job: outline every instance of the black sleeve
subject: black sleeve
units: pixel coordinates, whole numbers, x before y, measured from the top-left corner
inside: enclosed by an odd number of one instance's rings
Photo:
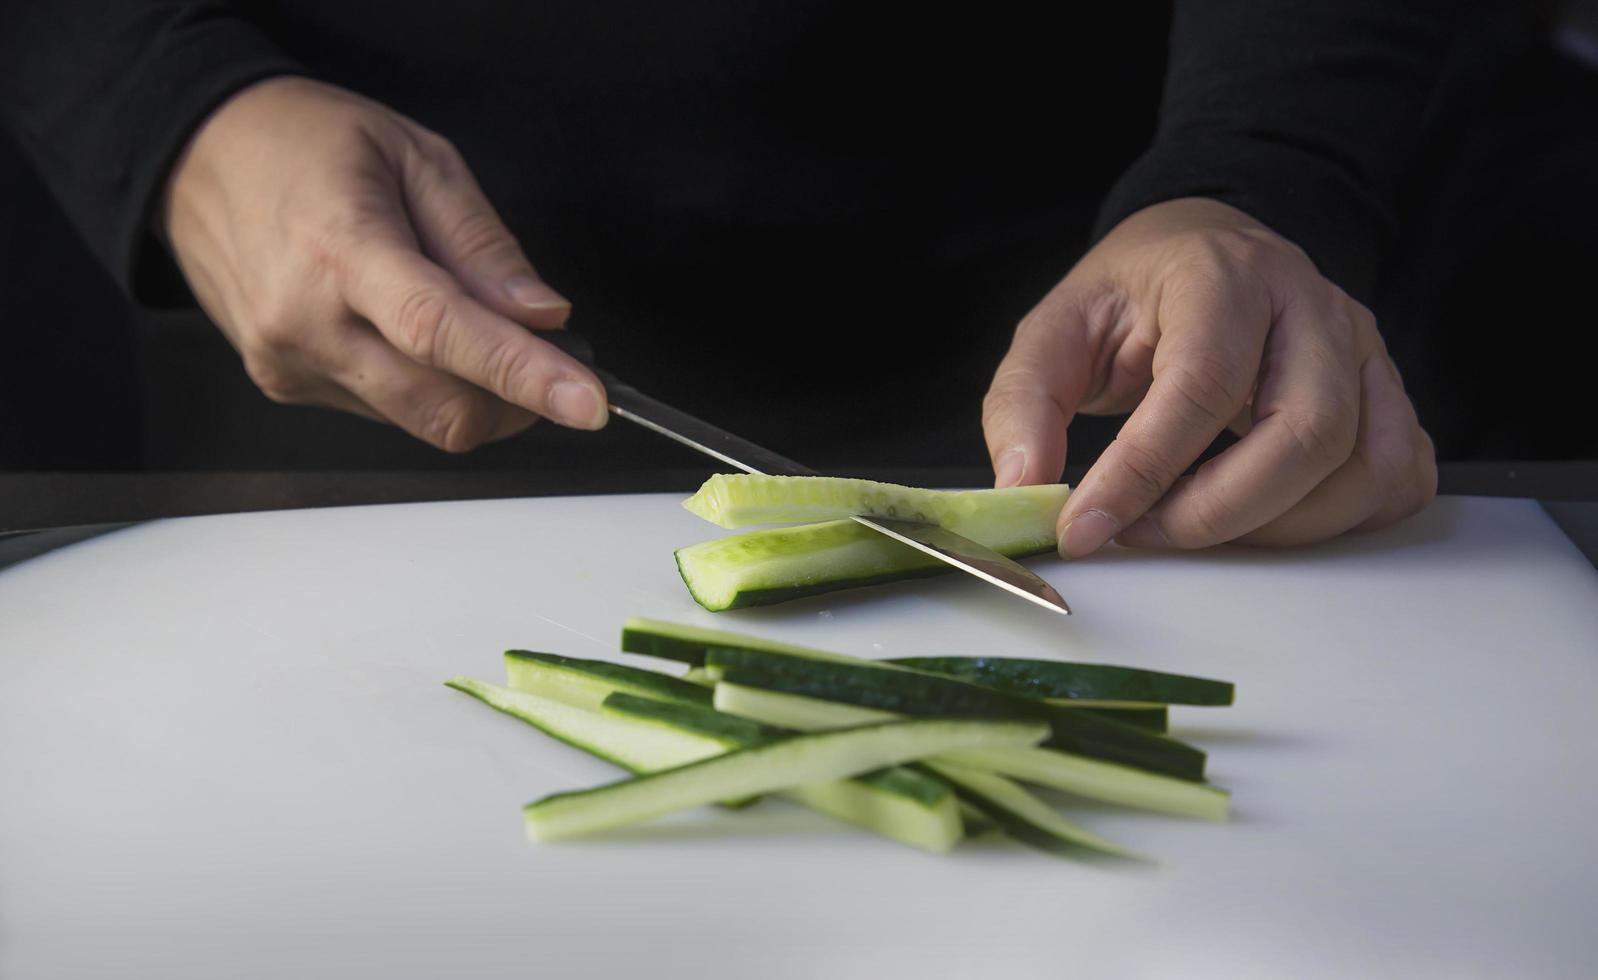
[[[150,231],[149,219],[168,171],[189,136],[211,109],[237,89],[267,76],[300,72],[296,64],[224,3],[173,0],[0,0],[0,117],[102,263],[127,293],[143,303],[171,303],[184,295],[171,264]]]
[[[1378,266],[1396,231],[1393,197],[1401,169],[1414,142],[1449,45],[1472,6],[1468,0],[1176,0],[1172,25],[1169,61],[1158,128],[1152,146],[1116,183],[1099,212],[1095,240],[1135,211],[1158,202],[1189,196],[1211,197],[1242,210],[1305,249],[1324,275],[1368,303]]]

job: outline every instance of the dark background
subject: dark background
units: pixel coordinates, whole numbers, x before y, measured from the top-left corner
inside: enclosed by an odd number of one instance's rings
[[[1461,39],[1446,70],[1401,198],[1404,236],[1374,305],[1398,364],[1443,460],[1598,458],[1598,432],[1589,403],[1598,312],[1591,285],[1598,270],[1598,70],[1556,43],[1548,14],[1516,5],[1485,17]],[[527,437],[461,457],[445,457],[393,430],[319,410],[274,407],[252,389],[227,344],[193,311],[151,315],[131,310],[75,237],[44,187],[0,136],[0,470],[46,470],[423,468],[678,464],[677,449],[619,425],[594,438],[542,428]],[[985,463],[976,416],[978,400],[1014,321],[1065,271],[1085,243],[1087,214],[1079,237],[1064,237],[1057,249],[992,255],[963,296],[992,295],[968,314],[995,326],[986,364],[964,366],[963,377],[937,380],[970,407],[966,422],[912,436],[891,445],[850,439],[848,419],[797,420],[788,434],[748,433],[784,441],[772,447],[820,465],[852,467],[887,464],[966,466]],[[1128,162],[1152,133],[1159,83],[1156,51],[1100,96],[1113,93]],[[1115,421],[1084,419],[1073,425],[1073,462],[1081,464],[1114,433]],[[914,397],[886,387],[857,403],[889,420],[915,416]],[[781,370],[781,351],[752,336],[749,353],[754,385],[761,370]],[[831,284],[838,305],[869,304],[865,277]],[[628,378],[646,390],[672,389],[672,379],[635,376]],[[584,310],[604,309],[603,297],[577,297],[580,327]],[[736,429],[739,422],[703,413]]]

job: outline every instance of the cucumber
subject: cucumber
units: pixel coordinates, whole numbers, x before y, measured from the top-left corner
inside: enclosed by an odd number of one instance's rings
[[[842,520],[743,533],[678,549],[675,557],[680,575],[694,600],[711,612],[777,603],[838,590],[875,585],[943,574],[952,570],[946,563],[850,520]],[[1022,529],[1013,535],[965,535],[1015,559],[1054,550],[1054,539]]]
[[[897,658],[889,662],[914,669],[955,677],[968,682],[1018,695],[1120,706],[1174,704],[1212,706],[1230,706],[1234,700],[1234,685],[1229,682],[1112,665],[1075,663],[1016,658],[946,656]]]
[[[636,774],[658,771],[725,754],[731,747],[725,739],[692,732],[640,724],[636,721],[594,712],[548,697],[510,689],[464,677],[454,677],[445,685],[477,698],[497,710],[521,720],[560,741]]]
[[[987,750],[953,753],[939,760],[1003,775],[1084,797],[1138,809],[1217,822],[1227,821],[1231,794],[1218,786],[1175,778],[1041,747],[1025,749]]]
[[[714,739],[730,747],[746,748],[779,740],[795,733],[791,730],[754,719],[721,711],[709,705],[687,705],[617,692],[607,697],[600,707],[601,714],[627,719],[645,725],[664,727]]]
[[[922,764],[929,770],[949,781],[964,802],[981,812],[1012,838],[1044,851],[1063,856],[1080,857],[1086,852],[1142,861],[1148,858],[1113,843],[1068,820],[1014,782],[994,773],[938,761],[930,761]]]
[[[684,681],[708,688],[713,688],[715,682],[702,667],[692,667],[681,676]]]
[[[782,791],[779,795],[840,820],[934,853],[946,852],[960,840],[964,832],[958,799],[945,781],[901,766],[847,779],[800,786]],[[602,708],[604,713],[719,739],[740,747],[754,747],[795,733],[789,730],[701,706],[657,701],[618,693],[607,698]]]
[[[623,623],[620,645],[622,651],[685,663],[693,667],[704,667],[707,650],[734,647],[818,660],[854,663],[872,663],[862,659],[713,628],[693,626],[640,617],[631,617]]]
[[[1078,711],[1162,735],[1169,730],[1169,710],[1163,705],[1132,704],[1128,703],[1081,702],[1064,699],[1043,699],[1045,703],[1071,708]]]
[[[902,519],[937,524],[971,537],[973,532],[1008,533],[1007,529],[1022,524],[1038,525],[1040,535],[1053,539],[1053,522],[1062,510],[1071,490],[1065,484],[962,491],[937,491],[858,479],[822,477],[792,477],[746,474],[712,476],[683,506],[690,512],[718,526],[731,529],[755,525],[808,523],[848,518],[854,515]]]
[[[687,663],[695,677],[714,680],[721,668],[705,668],[710,650],[728,651],[720,655],[724,660],[742,650],[794,659],[849,664],[881,670],[907,671],[914,669],[901,660],[874,661],[719,629],[686,625],[635,616],[624,622],[621,639],[622,651]],[[1164,732],[1168,726],[1167,715],[1162,706],[1139,703],[1121,710],[1095,704],[1090,713],[1110,720],[1155,732]],[[1175,678],[1180,675],[1154,675]],[[982,686],[981,681],[966,681]]]
[[[656,672],[603,661],[566,657],[555,654],[516,650],[504,653],[509,686],[515,689],[552,698],[577,707],[597,710],[608,695],[617,691],[659,699],[706,705],[710,703],[710,693],[702,686]]]
[[[1229,793],[1209,784],[1188,781],[1046,748],[996,749],[955,753],[937,760],[998,773],[1092,799],[1141,809],[1220,822],[1228,817]],[[740,685],[724,679],[715,689],[715,705],[720,711],[796,730],[809,731],[883,721],[902,716],[888,712]]]
[[[916,716],[935,715],[1005,718],[1034,718],[1049,721],[1052,731],[1047,743],[1050,747],[1191,780],[1203,780],[1204,752],[1176,740],[1071,708],[999,692],[946,677],[861,664],[817,661],[746,649],[716,648],[706,655],[711,674],[736,683]]]
[[[939,718],[883,723],[792,737],[586,790],[553,794],[525,806],[523,813],[528,835],[537,840],[561,839],[628,825],[725,798],[739,798],[857,775],[921,758],[964,749],[1034,745],[1048,735],[1048,725],[1029,721],[983,721]]]
[[[750,532],[681,548],[674,553],[682,579],[697,603],[712,611],[775,603],[826,592],[940,574],[951,570],[947,564],[848,519],[852,515],[893,517],[932,522],[1014,558],[1054,551],[1056,547],[1055,521],[1071,491],[1064,484],[955,492],[925,490],[869,481],[818,477],[782,477],[758,475],[719,475],[709,480],[684,506],[697,515],[727,528],[752,524],[822,520],[793,527]]]
[[[800,731],[819,731],[901,719],[906,716],[899,713],[835,702],[819,698],[744,685],[730,678],[718,682],[714,691],[714,703],[717,710],[773,725]]]

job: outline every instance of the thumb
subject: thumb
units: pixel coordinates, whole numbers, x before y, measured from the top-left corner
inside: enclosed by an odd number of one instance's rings
[[[572,304],[543,281],[480,188],[462,157],[448,141],[429,132],[418,136],[415,149],[403,155],[402,183],[406,206],[424,252],[454,275],[474,298],[496,312],[523,325],[542,330],[564,327]]]
[[[986,441],[995,472],[995,487],[1055,482],[1061,477],[1066,459],[1066,429],[1089,384],[1090,365],[1083,319],[1075,303],[1063,296],[1051,296],[1022,321],[984,399],[982,421]]]

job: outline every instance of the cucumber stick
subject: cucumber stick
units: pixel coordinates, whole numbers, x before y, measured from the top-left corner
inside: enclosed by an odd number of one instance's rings
[[[936,761],[993,772],[1093,799],[1146,810],[1215,821],[1226,820],[1230,795],[1219,787],[1164,776],[1043,747],[978,750],[954,753]],[[899,716],[889,712],[746,686],[723,680],[715,689],[715,706],[721,711],[796,730],[811,731],[888,720]]]
[[[712,612],[777,603],[833,591],[938,575],[951,571],[951,566],[849,519],[748,532],[677,549],[675,557],[680,575],[695,601]],[[1011,559],[1053,551],[1055,540],[1018,528],[1014,534],[965,534]]]
[[[981,812],[1012,838],[1047,852],[1068,856],[1080,856],[1084,851],[1137,860],[1148,860],[1143,856],[1115,844],[1070,821],[1014,782],[994,773],[940,761],[925,762],[926,768],[952,783],[964,802]]]
[[[713,676],[719,667],[722,677],[743,684],[916,716],[928,715],[1044,719],[1051,725],[1050,747],[1192,780],[1202,780],[1205,753],[1181,742],[1073,708],[1006,694],[939,675],[883,668],[863,663],[822,662],[744,649],[711,649],[706,660]]]
[[[621,645],[622,651],[688,663],[696,680],[705,679],[714,680],[721,670],[720,666],[706,666],[713,650],[722,663],[750,657],[767,666],[798,661],[797,667],[808,661],[856,666],[880,671],[931,674],[931,683],[938,683],[950,675],[919,670],[894,661],[875,661],[714,628],[685,625],[634,616],[623,623]],[[1165,732],[1168,722],[1163,706],[1138,704],[1125,710],[1109,710],[1097,705],[1086,711],[1090,715],[1153,732]],[[1198,775],[1202,775],[1202,754],[1197,754]],[[963,681],[969,686],[981,686],[979,682]],[[1012,698],[1028,698],[1027,694],[1014,694]],[[1170,743],[1184,750],[1180,743]]]
[[[724,754],[730,747],[725,740],[703,734],[657,726],[640,725],[637,721],[607,715],[537,694],[510,689],[464,677],[454,677],[446,685],[476,698],[497,710],[517,718],[560,741],[612,763],[634,774],[653,772]]]
[[[528,836],[538,840],[561,839],[632,824],[725,798],[738,798],[857,775],[917,759],[960,750],[1036,744],[1049,734],[1047,724],[1027,721],[980,721],[939,718],[882,723],[791,737],[591,789],[551,795],[527,805],[523,812]]]
[[[1234,703],[1234,684],[1222,681],[1105,664],[1089,664],[1000,657],[912,657],[892,659],[893,664],[954,677],[1008,693],[1039,698],[1068,700],[1073,703],[1091,702],[1103,705],[1173,704],[1223,706]]]
[[[825,592],[945,573],[950,566],[848,519],[849,515],[897,517],[932,521],[1013,558],[1053,551],[1056,546],[1055,521],[1070,490],[1063,485],[955,492],[922,490],[868,481],[813,477],[715,476],[685,505],[692,511],[725,527],[829,517],[837,519],[735,535],[677,549],[675,555],[680,575],[696,602],[712,611],[775,603]]]
[[[923,766],[952,783],[962,802],[993,822],[1000,829],[1023,842],[1056,853],[1076,853],[1083,849],[1127,857],[1134,855],[1065,819],[1016,784],[994,773],[958,762],[981,753],[1027,750],[1013,747],[952,753],[925,760]],[[716,704],[722,711],[801,730],[826,730],[838,725],[859,725],[894,718],[887,713],[782,694],[720,682],[716,688]]]
[[[636,774],[659,771],[781,738],[791,733],[704,707],[657,701],[618,693],[608,697],[598,713],[545,697],[457,676],[447,684],[560,740]],[[958,801],[945,783],[912,770],[895,768],[853,779],[792,788],[781,795],[824,814],[920,848],[940,853],[948,850],[964,835]],[[752,797],[723,804],[735,807],[753,802]]]
[[[854,515],[903,519],[938,524],[962,534],[985,530],[991,533],[1007,525],[1038,522],[1041,515],[1050,525],[1041,532],[1052,538],[1054,519],[1062,510],[1071,490],[1066,485],[1043,485],[991,490],[937,491],[859,479],[820,477],[787,477],[749,474],[725,475],[711,476],[683,507],[713,524],[729,529],[768,524],[797,524],[850,518]]]
[[[965,834],[959,801],[946,782],[908,768],[894,767],[844,780],[836,780],[800,786],[781,791],[779,795],[824,814],[925,850],[942,853],[953,847]],[[662,702],[617,693],[606,700],[601,711],[645,724],[657,724],[725,740],[739,747],[754,747],[794,732],[701,706]]]
[[[641,617],[631,617],[624,622],[621,635],[621,651],[681,662],[694,667],[704,667],[707,652],[714,648],[740,648],[810,659],[851,663],[872,663],[862,659],[719,629],[687,625]]]
[[[620,692],[658,699],[705,705],[710,703],[710,694],[703,686],[653,671],[603,661],[566,657],[554,654],[512,650],[503,654],[510,688],[555,699],[574,706],[596,710],[611,693]]]

